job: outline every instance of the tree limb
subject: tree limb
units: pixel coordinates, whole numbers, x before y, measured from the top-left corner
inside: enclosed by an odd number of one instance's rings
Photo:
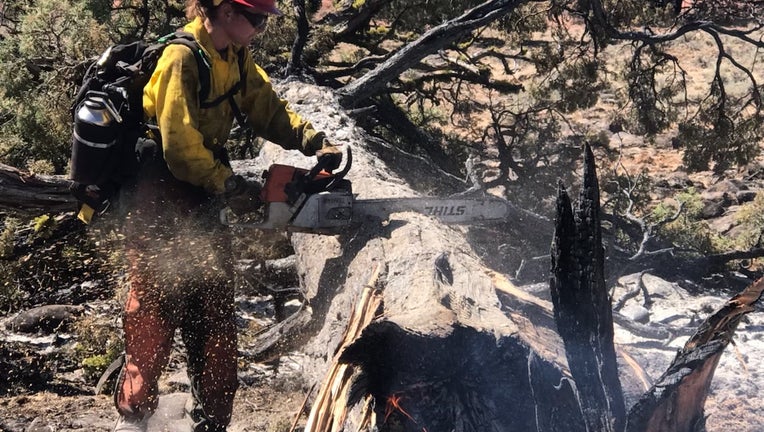
[[[443,48],[474,29],[487,24],[509,13],[528,0],[489,0],[453,19],[431,29],[414,42],[408,44],[371,72],[343,87],[340,91],[341,102],[347,107],[351,107],[361,103],[365,100],[382,92],[389,81],[418,63],[425,57]]]

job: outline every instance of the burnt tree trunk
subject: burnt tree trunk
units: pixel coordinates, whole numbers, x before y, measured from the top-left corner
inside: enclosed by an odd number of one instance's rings
[[[584,181],[575,215],[565,188],[560,185],[557,203],[557,216],[552,254],[552,277],[550,285],[557,327],[564,342],[569,366],[579,394],[583,415],[589,431],[621,431],[625,422],[625,406],[618,372],[614,341],[612,308],[604,276],[604,258],[600,222],[599,189],[594,163],[594,157],[588,144],[585,148],[584,167]]]
[[[310,28],[306,8],[306,0],[293,0],[292,5],[294,10],[297,23],[297,34],[294,41],[291,52],[290,59],[287,65],[286,72],[287,75],[301,74],[304,68],[303,57],[303,52],[308,40]]]

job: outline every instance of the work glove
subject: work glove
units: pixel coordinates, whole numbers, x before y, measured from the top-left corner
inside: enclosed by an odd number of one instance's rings
[[[330,172],[338,169],[342,161],[342,153],[339,147],[332,144],[327,140],[324,140],[322,148],[316,151],[315,156],[320,163],[325,163],[324,168],[325,169]]]
[[[245,179],[242,175],[231,175],[225,182],[225,191],[223,197],[227,206],[235,215],[240,216],[258,211],[262,206],[261,193],[262,187],[257,181]]]

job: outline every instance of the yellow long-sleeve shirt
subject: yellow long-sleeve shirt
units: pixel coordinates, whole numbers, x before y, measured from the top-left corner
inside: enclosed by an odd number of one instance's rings
[[[180,180],[202,187],[210,193],[222,193],[226,180],[233,172],[214,155],[226,142],[235,117],[230,104],[226,101],[208,109],[201,109],[199,100],[200,82],[196,57],[186,45],[173,44],[166,47],[149,82],[144,88],[143,102],[145,115],[156,120],[160,130],[164,158],[171,173]],[[249,51],[245,49],[244,66],[246,78],[243,91],[233,96],[242,113],[246,114],[254,133],[287,149],[297,149],[310,156],[320,149],[324,140],[324,134],[315,130],[312,125],[290,109],[285,101],[276,94],[264,70],[254,63]],[[201,19],[197,18],[183,29],[193,35],[210,61],[210,93],[206,101],[210,101],[224,94],[240,80],[237,51],[242,47],[230,46],[224,56],[216,51]]]

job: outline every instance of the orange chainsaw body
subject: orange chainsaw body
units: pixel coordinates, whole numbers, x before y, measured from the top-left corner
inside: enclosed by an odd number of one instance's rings
[[[305,169],[299,168],[293,166],[278,164],[273,164],[265,174],[265,183],[261,193],[261,197],[262,201],[267,203],[272,202],[288,202],[289,198],[287,194],[287,185],[294,182],[300,177],[305,176],[309,171]],[[332,175],[324,171],[320,171],[316,177],[317,179],[328,178]]]

